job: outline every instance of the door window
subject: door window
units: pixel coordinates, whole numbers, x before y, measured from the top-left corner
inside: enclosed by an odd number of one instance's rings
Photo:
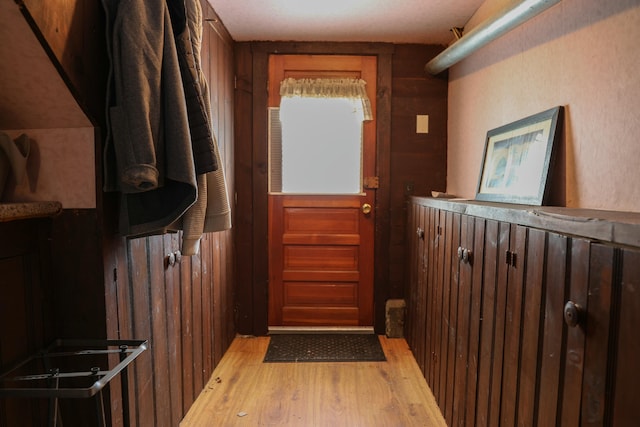
[[[368,119],[371,111],[366,109],[369,101],[364,93],[364,98],[358,92],[364,92],[364,82],[360,80],[334,79],[306,79],[302,80],[288,79],[283,83],[281,91],[282,95],[280,108],[270,108],[270,191],[276,193],[301,194],[358,194],[362,192],[362,164],[363,120]]]

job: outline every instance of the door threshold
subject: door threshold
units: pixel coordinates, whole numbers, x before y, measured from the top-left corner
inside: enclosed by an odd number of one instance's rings
[[[269,335],[280,334],[311,334],[315,333],[320,334],[334,333],[351,334],[370,334],[374,333],[374,328],[371,326],[328,326],[269,326],[268,331]]]

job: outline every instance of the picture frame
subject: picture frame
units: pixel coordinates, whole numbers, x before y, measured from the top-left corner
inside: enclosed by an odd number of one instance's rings
[[[488,131],[485,144],[482,165],[478,182],[476,200],[541,206],[546,202],[551,166],[553,162],[554,148],[558,143],[565,110],[561,105],[500,127]]]

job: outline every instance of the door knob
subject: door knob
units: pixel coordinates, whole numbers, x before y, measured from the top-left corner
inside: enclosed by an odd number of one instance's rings
[[[372,210],[372,206],[370,204],[366,203],[364,203],[361,208],[362,212],[366,215],[370,214]]]

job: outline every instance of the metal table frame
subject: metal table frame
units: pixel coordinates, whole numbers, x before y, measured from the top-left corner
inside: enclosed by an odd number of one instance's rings
[[[0,374],[0,397],[37,398],[49,398],[49,426],[56,426],[59,417],[58,408],[58,398],[90,398],[95,397],[99,426],[106,426],[102,396],[102,389],[114,378],[120,374],[122,395],[123,419],[125,427],[130,426],[129,411],[128,380],[127,367],[143,352],[148,348],[147,340],[80,340],[58,339],[44,349],[23,360],[4,373]],[[89,371],[61,372],[50,363],[57,357],[65,357],[119,354],[119,363],[112,369],[102,370],[98,367],[93,367]],[[95,381],[88,387],[59,387],[60,378],[88,378],[95,377]],[[46,372],[35,373],[28,375],[14,375],[19,369],[42,358],[43,365],[49,367]],[[14,382],[43,381],[47,381],[48,387],[6,387],[2,384],[9,381]],[[82,348],[86,350],[64,351],[55,351],[64,347]]]

